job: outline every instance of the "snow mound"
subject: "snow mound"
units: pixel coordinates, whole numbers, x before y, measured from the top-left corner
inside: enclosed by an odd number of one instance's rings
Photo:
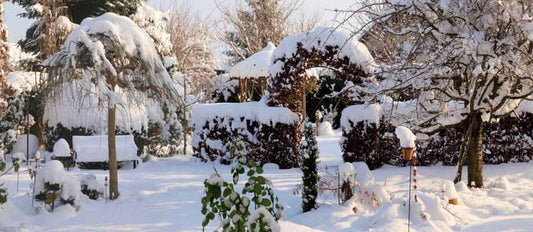
[[[68,143],[65,139],[60,139],[55,143],[53,149],[55,158],[56,157],[69,157],[71,156],[71,152],[70,147]]]
[[[29,154],[30,159],[35,157],[36,152],[38,151],[39,143],[38,138],[34,135],[30,134],[29,136],[29,140],[27,134],[23,134],[18,137],[13,150],[12,153],[19,153],[28,154],[27,141],[29,141]]]
[[[271,61],[271,57],[273,53],[276,48],[273,44],[269,42],[266,47],[259,52],[254,54],[232,67],[229,72],[229,77],[247,78],[251,78],[268,77],[269,71],[269,66]]]
[[[453,182],[449,181],[447,181],[443,184],[445,184],[445,193],[447,197],[450,201],[452,199],[456,199],[458,198],[458,194],[457,194],[455,186],[454,186]]]
[[[339,166],[339,174],[341,182],[355,183],[356,174],[356,171],[352,163],[350,163],[347,162]]]
[[[332,126],[330,122],[321,122],[318,128],[318,135],[321,136],[335,136],[335,132],[333,130]]]
[[[81,186],[80,181],[76,178],[72,176],[68,175],[65,175],[64,180],[62,187],[60,196],[63,200],[71,202],[74,206],[79,206],[81,203]]]
[[[459,182],[455,184],[455,187],[458,192],[470,192],[470,190],[466,184],[465,182],[461,181],[459,181]]]
[[[508,179],[504,177],[500,177],[498,178],[492,182],[490,186],[495,188],[504,189],[502,190],[507,190],[511,188],[511,183],[507,180]]]
[[[399,138],[400,142],[402,148],[415,148],[415,143],[416,137],[410,129],[406,127],[402,126],[399,126],[395,129],[395,133],[398,138]]]
[[[341,126],[346,132],[351,130],[350,122],[356,124],[359,122],[375,123],[373,124],[379,125],[381,117],[381,106],[378,104],[372,104],[368,105],[356,105],[350,106],[344,109],[341,114]]]
[[[356,181],[362,185],[366,185],[368,183],[372,183],[374,182],[374,178],[368,166],[365,162],[357,162],[353,163],[353,165],[356,170],[357,174]]]

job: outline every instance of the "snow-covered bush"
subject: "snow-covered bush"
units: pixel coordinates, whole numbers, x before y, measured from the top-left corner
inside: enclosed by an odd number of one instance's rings
[[[344,122],[341,143],[343,151],[343,157],[352,157],[356,161],[365,161],[372,170],[384,164],[401,166],[405,165],[400,155],[401,151],[400,141],[395,134],[395,125],[399,117],[408,115],[406,107],[401,105],[406,104],[399,102],[394,104],[400,106],[392,112],[383,112],[379,119],[379,126],[369,126],[361,122],[354,123],[366,109],[356,105],[348,107],[343,113],[342,118]],[[528,162],[533,159],[533,123],[523,123],[533,120],[533,114],[527,106],[516,114],[503,118],[496,122],[486,123],[483,131],[485,143],[483,151],[483,162],[487,164],[496,164],[510,162]],[[422,134],[425,138],[416,140],[415,144],[417,151],[417,165],[426,166],[440,163],[444,165],[457,165],[462,138],[465,131],[465,123],[454,126],[448,127],[429,135]],[[382,109],[389,106],[382,104]]]
[[[102,194],[103,196],[103,189],[101,185],[98,182],[95,175],[93,174],[86,174],[88,175],[84,175],[81,179],[81,192],[86,195],[91,199],[93,200],[97,200]]]
[[[71,156],[71,151],[70,146],[66,140],[62,138],[55,143],[53,147],[54,156],[59,157],[67,157]]]
[[[262,175],[263,169],[254,162],[247,161],[244,155],[249,148],[247,143],[243,140],[237,139],[230,149],[237,159],[236,165],[232,168],[231,173],[233,177],[231,182],[225,182],[217,172],[213,173],[210,178],[204,181],[205,191],[205,195],[202,199],[202,214],[206,216],[202,223],[203,229],[218,215],[222,222],[221,228],[225,231],[279,231],[279,226],[276,221],[282,216],[283,207],[278,204],[278,198],[274,195],[271,182]],[[241,175],[245,173],[248,179],[239,195],[235,188],[239,181]],[[249,208],[252,204],[255,210],[251,214]]]
[[[355,186],[355,178],[357,174],[355,169],[352,164],[352,163],[345,162],[345,163],[339,166],[339,170],[338,171],[341,184],[340,189],[341,187],[342,197],[342,202],[345,202],[352,198],[353,194],[353,189]]]
[[[70,204],[76,207],[80,207],[81,197],[81,187],[79,180],[65,173],[63,164],[55,159],[46,163],[42,169],[37,172],[34,189],[35,191],[35,199],[51,207],[52,212],[58,200],[64,204]]]
[[[228,149],[233,145],[234,138],[239,137],[245,139],[250,146],[250,154],[245,156],[250,160],[265,163],[274,163],[278,164],[280,168],[288,168],[297,167],[300,154],[299,141],[294,139],[298,130],[295,130],[298,123],[298,116],[286,108],[280,107],[268,107],[262,102],[251,102],[247,103],[226,103],[195,105],[192,111],[192,124],[195,130],[192,145],[194,149],[194,156],[198,157],[205,161],[213,161],[217,160],[224,164],[230,164],[234,158]]]
[[[381,166],[382,164],[378,151],[379,147],[379,131],[381,115],[381,107],[377,104],[373,104],[371,105],[353,105],[343,110],[341,118],[341,126],[343,134],[341,141],[343,153],[343,158],[344,162],[366,162],[371,169],[375,169]]]
[[[313,124],[307,122],[304,129],[304,138],[300,147],[302,155],[300,167],[303,173],[302,177],[303,187],[302,192],[302,196],[303,200],[302,205],[303,213],[311,210],[317,208],[316,201],[318,194],[318,182],[320,181],[320,177],[318,173],[317,164],[318,164],[319,152],[315,136]]]

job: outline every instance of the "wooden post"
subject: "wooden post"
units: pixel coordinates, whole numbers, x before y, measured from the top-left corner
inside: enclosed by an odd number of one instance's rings
[[[111,99],[109,99],[108,112],[108,145],[109,167],[110,185],[109,192],[109,196],[111,200],[117,199],[120,195],[118,189],[118,175],[117,166],[116,143],[116,106],[111,103]],[[112,90],[114,91],[116,85],[112,84]]]

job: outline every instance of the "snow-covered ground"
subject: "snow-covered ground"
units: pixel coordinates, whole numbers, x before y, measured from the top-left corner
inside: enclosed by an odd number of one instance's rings
[[[37,215],[31,205],[30,180],[25,168],[21,170],[19,190],[17,194],[16,187],[17,174],[12,173],[2,177],[1,181],[5,182],[10,193],[7,204],[0,211],[0,231],[201,231],[202,218],[200,200],[203,195],[203,181],[216,169],[226,180],[230,180],[230,166],[206,164],[189,157],[166,159],[154,159],[133,170],[119,170],[119,187],[121,195],[118,200],[107,203],[103,200],[94,201],[84,197],[81,208],[77,212],[70,206],[57,207],[54,213],[41,212]],[[485,166],[486,189],[480,190],[458,189],[459,205],[448,205],[438,200],[443,182],[451,180],[454,174],[454,167],[418,167],[418,194],[421,200],[427,203],[425,212],[430,216],[428,221],[413,219],[412,231],[527,231],[533,228],[533,163],[522,163]],[[265,175],[273,182],[275,193],[285,207],[285,215],[280,222],[283,231],[407,231],[407,207],[402,204],[407,200],[408,178],[409,169],[387,166],[371,172],[374,177],[393,197],[392,201],[377,208],[352,200],[345,205],[338,205],[333,197],[320,196],[320,209],[301,214],[301,197],[294,194],[297,185],[301,180],[301,174],[298,169],[279,170],[270,166],[265,169]],[[340,164],[342,159],[337,136],[317,138],[321,153],[321,166]],[[77,175],[91,173],[95,174],[102,185],[107,171],[73,169],[66,173]],[[213,230],[217,226],[212,223],[208,231]],[[352,211],[355,205],[357,212]]]

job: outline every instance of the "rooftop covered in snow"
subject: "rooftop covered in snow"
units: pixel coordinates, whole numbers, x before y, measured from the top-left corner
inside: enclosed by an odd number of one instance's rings
[[[272,54],[276,48],[273,44],[269,42],[265,48],[259,52],[254,54],[232,67],[229,72],[230,77],[241,78],[254,78],[267,77],[269,73],[269,69],[270,61]]]

